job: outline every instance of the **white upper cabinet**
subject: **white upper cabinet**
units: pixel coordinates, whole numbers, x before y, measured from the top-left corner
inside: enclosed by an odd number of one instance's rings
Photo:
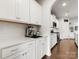
[[[16,15],[14,14],[16,14],[15,10],[16,12],[15,8],[16,4],[16,0],[7,0],[8,2],[8,9],[7,13],[8,11],[8,15],[7,19],[14,19],[12,20],[16,19]]]
[[[0,18],[4,18],[4,19],[8,17],[8,11],[7,13],[8,9],[8,1],[6,0],[0,0]]]
[[[0,18],[4,20],[9,19],[15,19],[15,7],[16,5],[15,4],[16,0],[0,0]]]
[[[42,7],[34,0],[0,0],[0,18],[4,19],[5,20],[16,21],[14,22],[18,21],[16,22],[23,21],[25,23],[29,23],[39,25],[41,25],[42,15]]]
[[[21,20],[25,22],[29,22],[29,0],[16,0],[16,19]]]
[[[42,7],[34,0],[30,0],[30,15],[31,23],[36,24],[41,24],[42,14]]]
[[[37,2],[37,21],[39,25],[41,25],[42,17],[42,8]]]

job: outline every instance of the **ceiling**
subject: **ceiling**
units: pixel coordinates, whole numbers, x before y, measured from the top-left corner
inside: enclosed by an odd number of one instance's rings
[[[78,16],[78,0],[57,0],[52,7],[52,12],[51,13],[56,15],[58,19],[59,18],[66,17],[73,18],[77,18]],[[63,5],[61,4],[65,2],[67,5],[65,7],[61,6]],[[67,13],[68,13],[68,16],[64,15]]]

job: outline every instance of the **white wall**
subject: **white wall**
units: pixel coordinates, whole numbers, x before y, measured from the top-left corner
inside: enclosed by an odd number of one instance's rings
[[[78,33],[76,32],[78,31],[70,32],[70,31],[69,27],[72,26],[74,27],[76,24],[78,27],[78,20],[76,19],[69,19],[69,21],[69,22],[68,22],[64,22],[64,21],[63,17],[62,19],[59,19],[59,25],[60,37],[61,39],[68,38],[73,38],[74,40],[74,32]],[[71,25],[69,25],[69,23],[70,21],[71,23]]]
[[[70,32],[69,27],[69,22],[64,22],[64,19],[63,18],[59,20],[59,29],[60,35],[60,39],[69,38],[70,33],[69,35]]]
[[[75,31],[75,26],[78,26],[78,18],[74,19],[76,18],[70,20],[71,24],[70,27],[71,25],[74,29],[74,32],[78,33],[78,31]]]
[[[59,26],[59,21],[56,17],[55,15],[50,15],[50,25],[51,23],[50,29],[51,27],[50,31],[53,30],[55,32],[59,32],[59,28],[58,30]],[[52,28],[53,26],[53,22],[56,22],[57,25],[56,28]]]
[[[59,22],[55,15],[50,15],[50,22],[52,27],[52,23],[55,22],[57,23],[57,27],[59,27]]]
[[[70,20],[71,24],[70,27],[71,25],[74,29],[74,32],[72,32],[74,35],[75,41],[78,46],[78,29],[76,32],[75,27],[76,26],[78,26],[78,18],[75,18]]]
[[[43,8],[43,17],[42,24],[42,28],[41,28],[43,36],[47,36],[48,38],[47,39],[48,41],[47,46],[48,44],[47,49],[47,55],[50,56],[51,55],[50,50],[50,18],[52,6],[56,0],[45,0],[42,6]]]
[[[0,22],[0,40],[16,40],[21,38],[25,38],[25,29],[26,25],[18,24],[10,23],[4,22]]]

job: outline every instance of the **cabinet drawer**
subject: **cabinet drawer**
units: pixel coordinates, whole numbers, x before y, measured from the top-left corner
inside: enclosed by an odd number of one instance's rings
[[[19,44],[18,46],[13,46],[8,48],[2,49],[2,58],[9,56],[16,53],[20,51],[19,47],[20,48]]]
[[[20,52],[9,57],[3,58],[6,59],[29,59],[29,54],[28,50],[23,50],[25,51]]]
[[[20,45],[13,46],[6,48],[2,49],[2,58],[4,58],[15,54],[25,50],[29,48],[28,47],[36,43],[34,42],[27,42],[29,43],[18,44]]]
[[[2,50],[2,58],[10,56],[17,53],[22,51],[26,49],[27,49],[27,43],[24,43],[22,44],[10,47],[3,49]]]

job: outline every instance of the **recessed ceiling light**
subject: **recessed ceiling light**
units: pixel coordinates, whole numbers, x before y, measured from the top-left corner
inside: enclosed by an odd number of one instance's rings
[[[64,7],[68,4],[64,2],[65,3],[62,3],[63,8]]]

